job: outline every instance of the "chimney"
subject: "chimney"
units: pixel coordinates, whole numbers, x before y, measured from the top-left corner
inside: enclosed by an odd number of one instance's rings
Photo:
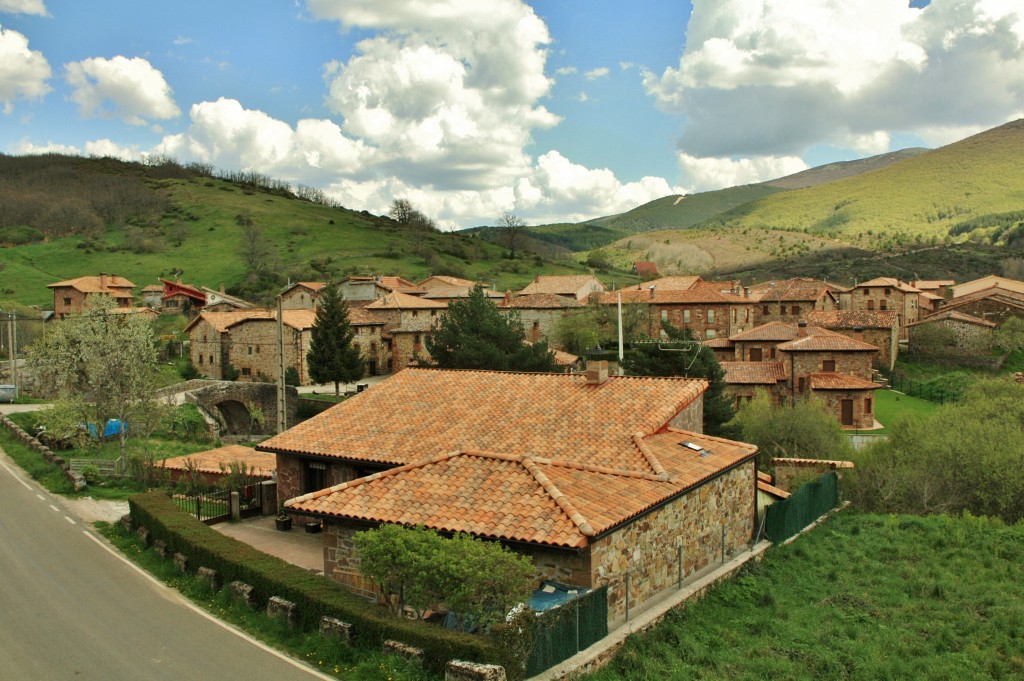
[[[656,286],[652,285],[649,288],[650,294],[650,298],[653,300],[655,297],[655,292]]]
[[[609,376],[608,361],[588,361],[586,367],[586,377],[588,385],[600,385],[606,382]]]
[[[100,272],[100,289],[104,291],[107,287],[107,274]]]
[[[541,274],[540,276],[539,274],[535,276],[534,284],[535,283],[539,283]]]
[[[750,296],[750,288],[748,287],[743,287],[743,297],[745,298],[749,298]]]
[[[504,297],[506,305],[510,304],[512,300],[512,294],[511,290],[507,289],[505,293],[505,297]]]
[[[797,326],[797,337],[799,338],[807,336],[807,323],[804,321],[800,321]]]
[[[222,282],[221,281],[219,288],[219,293],[224,294],[225,292],[225,284]]]

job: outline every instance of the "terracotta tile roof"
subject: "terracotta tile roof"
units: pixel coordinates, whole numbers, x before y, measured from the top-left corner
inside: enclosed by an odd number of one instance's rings
[[[851,461],[797,458],[773,458],[771,463],[794,466],[811,467],[826,467],[832,469],[851,469],[855,468],[855,464]]]
[[[804,302],[817,301],[823,296],[832,294],[833,286],[825,282],[808,278],[797,277],[788,280],[764,282],[750,287],[752,291],[757,293],[760,302]]]
[[[907,324],[906,328],[946,321],[954,321],[971,324],[988,328],[994,328],[999,325],[988,320],[954,310],[944,310],[928,316],[918,321]]]
[[[857,328],[870,329],[889,329],[898,325],[898,313],[894,310],[878,311],[856,310],[834,310],[828,311],[814,310],[806,313],[804,317],[809,324],[830,329],[853,329]]]
[[[200,472],[217,474],[222,472],[222,464],[225,469],[233,462],[239,461],[243,462],[253,470],[253,475],[264,478],[270,478],[276,467],[276,456],[270,453],[260,452],[250,447],[235,444],[205,451],[163,460],[159,466],[174,470],[187,470],[186,460],[194,461]]]
[[[125,278],[115,275],[107,275],[105,278],[106,286],[101,286],[101,276],[85,276],[46,285],[50,288],[65,287],[73,288],[83,293],[97,293],[112,292],[116,289],[132,289],[135,285]]]
[[[884,277],[879,277],[857,285],[853,289],[864,288],[876,288],[883,287],[896,289],[906,293],[920,293],[917,289],[910,285],[896,278]]]
[[[579,356],[560,350],[554,349],[553,351],[555,363],[560,366],[571,366],[576,364],[580,360]]]
[[[937,290],[942,288],[951,287],[956,284],[955,280],[915,280],[910,282],[910,285],[922,292]]]
[[[1015,294],[1005,295],[1002,290],[994,289],[976,294],[972,294],[959,298],[953,299],[942,306],[941,310],[948,310],[963,307],[975,302],[980,299],[983,299],[998,303],[1006,306],[1024,310],[1024,298],[1015,297]]]
[[[163,285],[159,284],[150,284],[141,289],[142,292],[162,292],[164,289]]]
[[[397,276],[380,276],[375,279],[380,285],[392,291],[412,295],[425,293],[427,290],[414,283]]]
[[[1011,292],[1018,293],[1024,293],[1024,282],[993,275],[984,277],[952,287],[954,299],[966,295],[993,288],[1004,289]]]
[[[800,333],[798,325],[781,322],[773,321],[755,327],[746,331],[734,334],[728,338],[731,342],[782,342],[798,338]],[[814,326],[806,326],[805,331],[808,336],[819,335],[840,335],[829,330]]]
[[[634,272],[641,276],[657,274],[657,265],[655,262],[647,261],[638,261],[634,263],[633,268]]]
[[[725,380],[726,384],[742,385],[774,385],[779,382],[786,380],[787,375],[784,363],[776,361],[753,362],[745,361],[725,361],[720,363],[725,373]]]
[[[184,331],[188,332],[202,321],[206,322],[218,332],[226,332],[230,326],[247,319],[277,319],[274,311],[266,309],[249,309],[247,310],[235,310],[222,312],[208,311],[202,311],[185,327]]]
[[[765,472],[758,469],[757,474],[757,478],[759,481],[766,482],[770,484],[774,482],[773,477]]]
[[[429,291],[433,289],[436,284],[440,284],[444,287],[460,287],[473,288],[477,282],[457,277],[445,275],[433,275],[416,284],[421,288],[423,288]]]
[[[159,316],[159,313],[155,310],[149,307],[116,307],[108,309],[110,314],[126,315],[139,314],[150,315],[154,317]]]
[[[605,289],[604,285],[593,275],[551,275],[547,276],[537,276],[535,280],[521,290],[518,295],[525,295],[543,293],[576,296],[579,291],[590,284],[594,283],[598,284],[601,291]]]
[[[757,488],[758,490],[782,500],[783,500],[791,496],[791,493],[759,479],[757,483]]]
[[[223,291],[219,291],[206,287],[200,287],[202,291],[206,294],[207,300],[207,304],[213,304],[226,303],[240,309],[255,309],[255,305],[238,297],[227,294]]]
[[[940,301],[945,300],[944,296],[938,295],[927,291],[923,291],[919,293],[919,298],[931,301]]]
[[[365,306],[365,309],[374,310],[397,309],[397,310],[408,309],[447,309],[447,304],[443,302],[427,299],[417,296],[410,295],[396,291],[391,291],[383,297]]]
[[[702,344],[707,347],[715,349],[730,349],[734,347],[734,343],[729,338],[721,337],[715,337],[717,338],[703,340]]]
[[[875,352],[879,350],[876,346],[836,333],[830,332],[826,335],[822,334],[810,335],[777,345],[778,350],[789,352],[820,352],[824,351],[841,352]]]
[[[830,372],[818,372],[810,374],[810,384],[811,390],[872,390],[882,387],[878,384],[852,375]]]
[[[520,295],[499,303],[499,307],[514,309],[558,309],[583,307],[585,305],[574,297],[543,293]]]
[[[282,295],[297,288],[305,288],[313,292],[318,292],[324,288],[327,284],[326,282],[306,282],[300,281],[292,284],[286,288]]]
[[[665,290],[688,290],[694,287],[697,283],[702,281],[700,277],[696,275],[687,275],[685,276],[669,276],[663,277],[639,284],[636,288],[638,290],[647,290],[649,286],[654,286],[658,289]]]
[[[479,450],[509,455],[537,456],[617,468],[650,470],[633,441],[634,434],[655,432],[705,391],[706,381],[677,378],[612,377],[600,385],[588,385],[584,375],[406,369],[366,391],[260,444],[261,450],[400,465],[434,456],[437,452]]]
[[[750,459],[757,452],[756,446],[671,429],[640,440],[652,459],[666,463],[660,473],[607,468],[582,463],[474,450],[440,453],[429,458],[287,501],[285,506],[306,512],[362,520],[424,526],[445,531],[462,531],[484,537],[577,548],[619,524],[729,468]],[[705,451],[699,452],[679,445],[690,441]]]
[[[623,303],[645,303],[657,305],[688,304],[702,305],[711,304],[754,304],[754,299],[730,293],[722,293],[712,286],[695,286],[690,289],[654,289],[653,294],[650,289],[639,290],[632,288],[614,292],[605,292],[598,295],[598,303],[606,305],[616,304],[620,293]]]

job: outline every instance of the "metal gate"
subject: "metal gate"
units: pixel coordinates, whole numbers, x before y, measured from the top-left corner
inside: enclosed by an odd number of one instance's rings
[[[230,519],[230,490],[222,490],[190,496],[175,496],[176,501],[181,508],[202,522],[208,524],[213,524]]]

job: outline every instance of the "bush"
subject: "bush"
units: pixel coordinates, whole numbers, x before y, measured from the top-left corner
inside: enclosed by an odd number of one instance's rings
[[[294,602],[298,608],[297,625],[307,630],[318,629],[321,616],[330,616],[352,624],[353,643],[360,647],[378,649],[384,640],[395,639],[424,650],[424,665],[436,673],[441,672],[448,660],[457,659],[492,664],[499,656],[490,638],[450,631],[421,622],[398,619],[321,576],[263,553],[248,545],[219,533],[179,508],[165,492],[154,491],[129,498],[130,513],[134,523],[147,529],[151,540],[162,539],[170,553],[180,552],[187,556],[192,569],[202,566],[216,570],[226,585],[237,579],[252,586],[254,600],[265,604],[272,595]]]

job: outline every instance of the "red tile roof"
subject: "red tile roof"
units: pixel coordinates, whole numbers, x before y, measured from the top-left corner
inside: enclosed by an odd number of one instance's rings
[[[132,289],[135,285],[125,278],[115,275],[106,275],[104,279],[99,276],[85,276],[46,285],[50,288],[65,287],[73,288],[83,293],[98,293],[113,292],[114,289]],[[106,286],[101,286],[101,281],[105,281]]]
[[[545,293],[576,296],[579,291],[589,285],[596,283],[601,292],[606,288],[594,275],[550,275],[548,276],[537,276],[535,280],[521,290],[518,295],[524,295],[540,293]]]
[[[919,293],[918,289],[896,278],[884,277],[879,277],[859,284],[853,288],[878,288],[883,287],[896,289],[906,293]]]
[[[880,385],[860,378],[852,375],[829,372],[817,372],[810,375],[810,384],[811,390],[873,390],[881,387]]]
[[[879,350],[876,346],[833,332],[826,334],[819,334],[800,337],[777,346],[779,350],[790,352],[821,352],[825,351],[840,352],[875,352]]]
[[[499,303],[499,307],[514,309],[558,309],[583,307],[585,305],[574,297],[552,294],[540,293],[538,294],[529,294],[517,296]]]
[[[828,311],[814,310],[806,313],[805,319],[809,324],[830,329],[889,329],[898,325],[898,313],[894,310],[878,311],[856,310],[836,310]]]
[[[797,458],[774,458],[771,460],[773,464],[782,464],[791,466],[810,467],[826,467],[832,469],[851,469],[855,468],[855,464],[851,461]]]
[[[445,531],[461,531],[484,537],[577,548],[586,546],[590,539],[731,467],[750,459],[758,451],[755,446],[672,429],[635,442],[635,448],[646,449],[649,459],[659,463],[660,473],[603,467],[577,462],[473,450],[448,452],[287,501],[285,506],[311,513],[362,520],[424,526]],[[700,452],[680,445],[687,441],[701,448]]]
[[[991,321],[951,309],[937,312],[918,321],[907,324],[907,328],[922,325],[931,324],[948,320],[971,324],[988,328],[994,328],[999,325]]]
[[[433,457],[437,452],[479,450],[509,455],[536,456],[618,468],[651,469],[637,452],[633,435],[654,433],[703,393],[707,381],[678,378],[636,377],[612,377],[600,385],[588,385],[583,375],[406,369],[366,391],[260,444],[260,450],[400,465]]]
[[[445,275],[433,275],[416,284],[421,288],[432,290],[434,282],[439,283],[446,287],[462,287],[473,288],[477,282],[457,277]]]
[[[427,299],[417,296],[410,295],[396,291],[391,291],[383,297],[365,306],[367,310],[404,309],[447,309],[447,304],[439,301]]]
[[[715,349],[730,349],[734,347],[734,343],[729,338],[721,337],[715,337],[717,338],[707,339],[702,341],[702,344],[707,347]]]
[[[730,342],[781,342],[798,338],[800,333],[799,325],[773,321],[755,327],[746,331],[735,334],[729,337]],[[807,326],[804,331],[808,336],[817,335],[840,335],[828,330],[813,326]]]
[[[254,476],[269,479],[276,468],[276,456],[270,453],[260,452],[250,447],[235,444],[209,450],[163,460],[159,465],[172,470],[186,470],[188,465],[186,461],[191,460],[200,472],[217,474],[227,469],[234,462],[243,462],[248,466]]]
[[[739,385],[743,384],[772,385],[785,380],[787,376],[784,363],[773,361],[758,362],[738,361],[725,361],[720,363],[725,373],[725,380],[727,384]]]
[[[767,282],[753,285],[750,289],[756,294],[761,302],[805,302],[816,301],[826,295],[832,295],[833,286],[823,281],[807,278],[797,277],[788,280]]]
[[[757,489],[762,492],[766,493],[779,499],[783,500],[790,497],[791,493],[759,479],[757,483]]]
[[[985,277],[958,285],[953,287],[953,297],[956,298],[990,289],[1002,289],[1013,293],[1024,294],[1024,282],[995,275],[990,275]]]

